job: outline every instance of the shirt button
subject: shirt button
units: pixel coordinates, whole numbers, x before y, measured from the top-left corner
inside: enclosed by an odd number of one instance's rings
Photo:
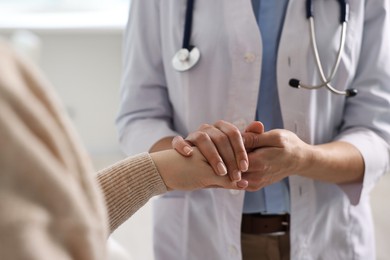
[[[245,62],[249,63],[253,63],[256,59],[256,58],[255,54],[248,52],[246,54],[245,52],[244,58]]]
[[[232,189],[230,191],[231,195],[239,195],[241,191],[240,190],[236,190]]]
[[[238,255],[238,250],[236,246],[234,245],[230,245],[229,247],[229,251],[230,255]]]

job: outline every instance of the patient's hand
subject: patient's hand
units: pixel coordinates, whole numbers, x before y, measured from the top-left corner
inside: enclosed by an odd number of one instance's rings
[[[241,180],[237,182],[232,182],[227,175],[225,176],[219,176],[215,174],[211,166],[198,149],[195,146],[192,150],[192,157],[185,157],[173,150],[166,150],[150,154],[164,182],[169,190],[193,190],[205,188],[215,187],[230,189],[244,189],[248,186],[248,182],[245,180]]]
[[[177,136],[173,139],[172,144],[173,148],[181,154],[185,156],[191,156],[193,148],[190,146],[196,146],[211,165],[215,173],[222,176],[228,174],[232,181],[237,181],[241,180],[241,172],[247,171],[249,166],[247,151],[257,147],[257,138],[259,134],[263,133],[264,129],[263,124],[257,121],[253,122],[249,125],[244,133],[240,133],[237,127],[230,123],[221,120],[212,125],[204,124],[197,131],[190,133],[185,140],[181,137]]]

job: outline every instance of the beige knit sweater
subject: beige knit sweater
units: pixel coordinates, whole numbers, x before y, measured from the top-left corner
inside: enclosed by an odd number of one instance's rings
[[[97,180],[89,158],[82,147],[60,102],[36,68],[12,51],[4,42],[0,42],[0,260],[24,259],[54,260],[71,259],[106,259],[106,240],[108,233],[120,225],[148,200],[151,196],[165,192],[166,188],[153,162],[147,153],[127,159],[99,173]],[[102,191],[106,200],[105,204]]]

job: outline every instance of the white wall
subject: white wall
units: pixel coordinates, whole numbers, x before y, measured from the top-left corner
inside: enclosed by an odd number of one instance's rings
[[[41,64],[43,69],[57,90],[65,104],[81,135],[89,151],[94,155],[112,153],[118,151],[117,139],[114,123],[115,116],[118,109],[119,99],[119,91],[121,67],[121,47],[122,38],[120,33],[110,34],[89,33],[89,34],[68,33],[64,35],[54,34],[40,35],[43,47]]]

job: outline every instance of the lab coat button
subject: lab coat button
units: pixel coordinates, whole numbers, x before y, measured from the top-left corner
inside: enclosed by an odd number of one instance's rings
[[[255,54],[248,52],[249,53],[245,53],[244,58],[245,62],[249,63],[253,63],[256,59],[256,58]]]
[[[231,189],[230,192],[232,195],[239,195],[241,191],[239,190],[235,190]]]
[[[238,255],[239,252],[238,251],[237,247],[234,245],[230,245],[229,247],[229,251],[230,255]]]

